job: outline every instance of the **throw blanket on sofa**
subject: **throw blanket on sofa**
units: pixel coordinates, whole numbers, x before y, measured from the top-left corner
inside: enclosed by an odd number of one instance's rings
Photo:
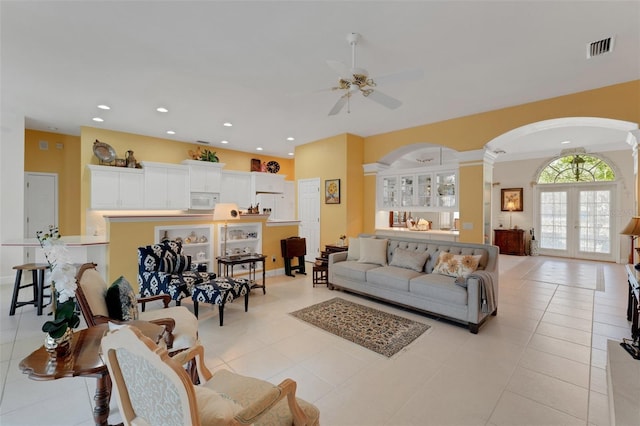
[[[492,313],[495,309],[495,299],[492,275],[484,270],[476,270],[463,280],[459,278],[456,281],[457,284],[467,287],[466,279],[473,278],[478,279],[481,295],[481,311],[484,313]]]

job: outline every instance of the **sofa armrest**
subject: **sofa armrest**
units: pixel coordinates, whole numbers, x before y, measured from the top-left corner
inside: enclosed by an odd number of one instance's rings
[[[475,324],[491,313],[483,313],[481,309],[482,301],[482,297],[479,279],[472,277],[467,278],[468,314],[468,321]],[[498,280],[495,273],[491,273],[494,289],[494,301],[497,310],[498,298]]]
[[[338,263],[336,262],[346,261],[348,253],[345,251],[341,252],[336,252],[329,254],[328,259],[328,263],[330,269],[331,264]]]

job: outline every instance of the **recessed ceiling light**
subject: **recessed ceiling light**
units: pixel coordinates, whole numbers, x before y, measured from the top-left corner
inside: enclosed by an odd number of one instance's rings
[[[293,137],[287,137],[287,140],[289,141],[293,141],[296,139]]]
[[[226,140],[222,140],[221,143],[223,144],[227,144],[230,143]]]
[[[156,108],[157,111],[163,113],[167,113],[168,111],[168,109],[164,107],[160,107]]]
[[[233,124],[229,122],[225,122],[224,121],[223,126],[228,127],[232,127],[233,125]]]
[[[167,132],[166,130],[166,133],[171,135],[175,135],[176,132],[172,130],[168,130]]]
[[[98,117],[94,117],[92,120],[96,122],[103,122],[104,120],[102,118]]]
[[[568,144],[572,142],[569,140],[564,140],[566,141],[562,141],[561,144]]]
[[[295,154],[293,152],[289,152],[288,154],[289,156],[293,156]]]
[[[101,104],[97,106],[100,109],[105,110],[109,110],[111,109],[108,105],[102,104]]]
[[[261,151],[264,149],[261,147],[257,147],[256,149],[257,151]]]

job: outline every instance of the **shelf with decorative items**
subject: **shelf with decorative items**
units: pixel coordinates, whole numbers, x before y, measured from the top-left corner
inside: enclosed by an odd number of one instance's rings
[[[206,271],[213,271],[215,255],[213,240],[213,225],[175,225],[171,226],[155,226],[155,244],[167,240],[181,241],[184,253],[191,257],[191,261],[192,269],[198,269],[202,271],[206,266]]]
[[[225,233],[225,223],[218,224],[218,242],[217,247],[221,256],[243,256],[262,253],[262,223],[256,222],[240,223],[229,224]],[[249,272],[249,264],[240,264],[236,265],[237,273]],[[256,264],[257,270],[262,270],[262,264]],[[226,245],[226,254],[225,251],[225,235],[227,236]]]

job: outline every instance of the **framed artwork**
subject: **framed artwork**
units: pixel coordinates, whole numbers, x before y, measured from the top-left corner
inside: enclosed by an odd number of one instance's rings
[[[501,190],[501,211],[523,211],[523,188],[506,188]]]
[[[251,166],[250,171],[255,171],[260,172],[261,170],[262,164],[260,159],[251,159]]]
[[[325,182],[325,204],[340,204],[340,179],[326,179]]]

